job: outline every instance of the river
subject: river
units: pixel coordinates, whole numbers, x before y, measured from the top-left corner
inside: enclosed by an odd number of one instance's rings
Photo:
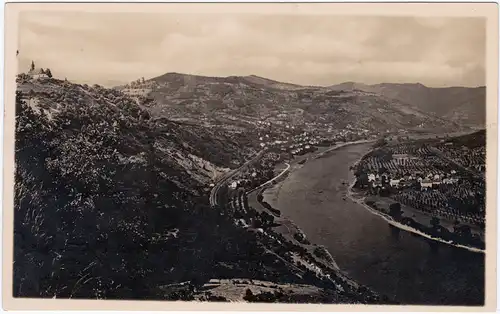
[[[342,182],[352,182],[354,177],[349,167],[370,150],[370,144],[356,144],[339,148],[322,158],[310,160],[301,168],[290,174],[273,197],[263,194],[267,201],[296,223],[313,243],[325,245],[336,260],[338,266],[357,282],[368,286],[405,304],[424,305],[482,305],[484,301],[484,276],[485,266],[484,255],[438,243],[390,226],[385,220],[371,213],[367,209],[345,197],[349,185]]]

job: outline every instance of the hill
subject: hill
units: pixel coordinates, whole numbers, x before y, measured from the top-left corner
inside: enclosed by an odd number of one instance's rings
[[[472,149],[473,148],[479,148],[486,149],[486,130],[480,130],[478,131],[473,133],[455,137],[447,141],[447,142],[452,143],[457,146],[464,146]]]
[[[230,168],[234,168],[255,151],[251,148],[245,149],[232,133],[224,132],[217,128],[189,124],[151,116],[139,99],[133,99],[116,90],[52,79],[44,81],[27,81],[19,83],[16,95],[16,113],[14,235],[14,297],[110,299],[228,300],[219,291],[216,296],[203,292],[212,278],[223,280],[225,290],[239,291],[236,283],[226,280],[233,278],[245,278],[245,286],[256,292],[261,290],[252,280],[266,281],[268,286],[262,294],[251,296],[250,300],[304,302],[312,299],[296,293],[306,289],[317,291],[316,301],[354,303],[378,302],[378,296],[367,289],[350,282],[344,275],[333,270],[328,271],[330,277],[320,277],[309,271],[299,271],[288,256],[297,246],[278,237],[241,228],[223,207],[212,208],[208,204],[207,184]],[[302,253],[309,264],[315,259]]]
[[[150,109],[153,116],[167,116],[173,119],[189,118],[196,121],[226,118],[225,122],[231,124],[229,120],[248,123],[250,121],[267,121],[280,125],[288,124],[298,126],[313,125],[313,129],[332,128],[339,130],[347,128],[377,132],[381,131],[420,130],[427,129],[448,131],[459,128],[458,124],[396,99],[367,90],[312,87],[303,87],[296,85],[278,82],[255,76],[206,77],[174,73],[169,73],[146,81],[153,89],[146,94],[155,100]]]
[[[246,76],[242,77],[242,80],[252,83],[265,86],[269,88],[271,88],[283,90],[298,90],[308,88],[315,88],[311,86],[309,86],[305,87],[300,85],[288,83],[279,82],[277,81],[265,78],[254,75],[249,75],[251,76]]]
[[[359,90],[378,94],[410,105],[426,113],[434,115],[457,123],[462,125],[478,127],[484,127],[485,123],[486,101],[486,87],[467,88],[465,87],[429,88],[421,84],[397,84],[387,83],[371,85],[349,82],[331,86],[328,89],[337,90]]]

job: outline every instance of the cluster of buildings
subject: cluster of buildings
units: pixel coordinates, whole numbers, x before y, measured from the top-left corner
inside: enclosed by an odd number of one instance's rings
[[[123,89],[121,91],[125,94],[131,96],[146,96],[154,90],[157,86],[157,84],[153,81],[147,81],[143,78],[137,80],[125,85]]]
[[[50,69],[37,68],[35,67],[35,63],[32,61],[30,69],[27,73],[22,73],[18,75],[17,76],[16,81],[19,82],[23,82],[33,80],[41,80],[48,79],[52,77],[52,74]]]
[[[36,80],[41,79],[48,79],[49,77],[49,75],[41,68],[37,68],[39,69],[33,69],[31,70],[27,73],[31,78]]]
[[[424,176],[417,174],[409,174],[399,177],[392,177],[388,174],[368,173],[368,179],[369,187],[373,188],[382,187],[388,185],[393,188],[400,189],[404,188],[417,187],[421,190],[436,188],[440,185],[444,184],[447,185],[455,184],[459,182],[459,178],[455,170],[453,170],[449,173],[438,173],[434,174],[430,173]]]
[[[314,146],[326,141],[327,141],[327,138],[318,135],[314,135],[308,132],[303,132],[293,135],[289,136],[285,138],[285,136],[275,136],[267,134],[259,137],[259,144],[261,148],[266,148],[282,152],[287,152],[293,155],[298,155],[303,154],[315,148]]]
[[[449,160],[433,153],[433,147],[429,147],[419,144],[401,144],[387,146],[374,151],[357,165],[358,187],[367,188],[370,193],[391,197],[401,203],[423,211],[466,222],[477,224],[484,224],[485,198],[484,182],[471,177],[459,167]],[[465,159],[475,155],[468,155]]]

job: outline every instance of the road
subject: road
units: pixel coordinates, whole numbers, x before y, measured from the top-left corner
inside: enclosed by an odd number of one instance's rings
[[[209,201],[211,206],[216,206],[217,204],[217,195],[219,190],[222,186],[222,185],[227,183],[227,181],[233,177],[240,171],[245,167],[259,159],[264,153],[266,150],[264,149],[259,152],[252,158],[243,164],[243,165],[227,174],[226,174],[220,179],[219,180],[212,189],[210,195]]]
[[[288,163],[285,163],[287,167],[279,174],[273,178],[264,183],[253,189],[247,192],[247,194],[249,194],[258,189],[268,184],[277,179],[287,172],[290,168],[292,166]]]
[[[235,176],[239,171],[250,164],[254,162],[263,155],[266,150],[264,149],[259,152],[251,159],[238,168],[223,176],[215,185],[212,189],[210,195],[209,201],[211,206],[217,206],[217,195],[219,191],[223,184],[226,184],[228,180]],[[330,148],[326,151],[322,153],[324,153],[338,148],[347,145],[361,143],[366,143],[374,141],[372,140],[362,140],[360,141],[343,143],[339,145]],[[265,185],[271,182],[281,176],[289,170],[291,165],[287,163],[287,168],[278,175],[272,179],[265,183],[258,187],[260,188]],[[259,188],[252,189],[254,191]]]
[[[360,141],[347,142],[338,144],[318,152],[314,152],[303,156],[296,157],[290,162],[291,164],[286,163],[287,168],[277,175],[277,176],[256,188],[252,189],[253,190],[247,192],[249,202],[254,208],[258,208],[262,210],[266,210],[258,200],[257,197],[259,189],[275,180],[280,177],[285,173],[289,171],[295,171],[296,166],[302,161],[305,161],[317,159],[332,151],[351,145],[362,144],[369,144],[374,142],[377,140],[358,140]],[[285,224],[285,227],[289,228]],[[289,169],[294,168],[291,170]]]

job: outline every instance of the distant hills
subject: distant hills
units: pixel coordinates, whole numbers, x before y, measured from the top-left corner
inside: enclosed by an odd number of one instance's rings
[[[486,86],[473,88],[463,87],[431,88],[418,83],[414,84],[401,84],[385,83],[372,85],[368,85],[359,83],[348,82],[327,87],[332,90],[358,90],[375,93],[413,106],[423,111],[460,124],[468,126],[484,126],[486,117]]]
[[[191,84],[196,85],[210,83],[241,83],[256,87],[260,87],[264,86],[268,88],[279,90],[298,90],[308,88],[307,86],[281,82],[269,79],[254,75],[244,76],[213,77],[212,77],[170,72],[163,75],[151,79],[148,81],[154,81],[159,83],[174,82],[181,82],[185,85],[189,86]],[[317,88],[316,86],[311,88]]]
[[[418,84],[407,84],[385,83],[372,85],[350,82],[325,87],[315,86],[305,86],[277,81],[253,75],[247,76],[208,77],[174,73],[168,73],[150,80],[159,84],[160,88],[154,97],[165,105],[175,105],[184,104],[191,109],[208,110],[215,109],[222,110],[237,106],[242,112],[259,116],[266,115],[273,110],[284,111],[296,109],[304,110],[304,117],[307,121],[307,114],[313,112],[332,115],[336,113],[346,122],[342,110],[350,111],[353,115],[349,120],[369,120],[379,127],[386,123],[401,127],[415,126],[401,115],[411,115],[414,122],[426,115],[431,120],[446,120],[445,124],[450,123],[455,127],[459,125],[469,127],[483,127],[485,122],[486,87],[473,88],[463,87],[433,88]],[[379,119],[377,111],[383,110],[384,115],[392,115],[395,119]],[[332,91],[341,92],[336,94]]]
[[[350,82],[326,87],[300,85],[281,82],[253,75],[247,76],[209,77],[177,73],[168,73],[145,81],[156,86],[148,95],[155,101],[151,109],[154,114],[176,118],[184,118],[201,119],[201,117],[230,116],[234,119],[262,119],[283,124],[299,125],[309,123],[320,123],[327,124],[339,129],[350,127],[357,129],[392,131],[424,129],[434,131],[448,131],[463,127],[482,127],[485,122],[485,87],[473,88],[458,87],[448,88],[430,88],[420,84],[386,84],[368,85]]]

